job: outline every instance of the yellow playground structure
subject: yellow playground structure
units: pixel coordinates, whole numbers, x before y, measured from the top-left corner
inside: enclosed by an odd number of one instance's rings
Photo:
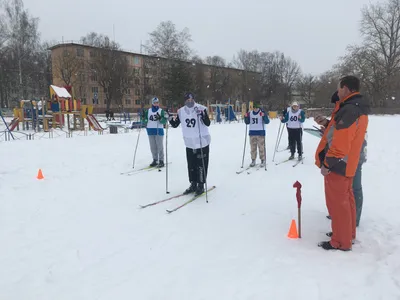
[[[80,100],[74,99],[68,89],[72,90],[72,87],[59,87],[52,85],[50,87],[50,100],[46,100],[42,99],[38,101],[30,100],[20,100],[20,107],[14,108],[13,112],[14,118],[9,125],[9,129],[12,131],[16,129],[20,131],[20,124],[22,124],[22,130],[34,129],[36,131],[40,131],[40,125],[42,125],[43,130],[47,132],[51,128],[63,128],[67,127],[68,131],[77,130],[84,130],[85,125],[84,120],[86,119],[89,125],[89,129],[92,129],[96,131],[102,131],[104,130],[97,120],[93,115],[93,105],[82,105]]]

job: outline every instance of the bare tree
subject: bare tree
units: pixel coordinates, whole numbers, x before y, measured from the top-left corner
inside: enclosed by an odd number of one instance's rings
[[[132,84],[133,79],[135,78],[133,70],[129,66],[128,61],[124,53],[120,52],[120,47],[117,43],[111,42],[109,38],[106,36],[90,33],[89,35],[90,39],[85,37],[81,38],[81,40],[92,41],[96,48],[93,48],[93,56],[89,63],[90,65],[93,77],[97,79],[99,85],[103,88],[106,101],[107,109],[110,109],[111,104],[114,103],[122,108],[123,106],[122,99],[127,90]]]
[[[382,57],[375,51],[368,47],[362,46],[348,46],[348,51],[345,56],[341,57],[339,63],[334,68],[339,77],[346,75],[354,75],[360,78],[362,85],[362,90],[368,97],[373,106],[384,106],[387,99],[386,104],[392,104],[388,94],[394,94],[393,89],[397,88],[396,81],[389,85],[388,78],[386,71],[385,63]],[[391,77],[395,79],[398,73],[396,71]]]
[[[25,10],[22,0],[11,0],[5,3],[5,18],[4,22],[8,32],[8,37],[7,46],[12,54],[17,64],[18,74],[18,81],[19,93],[21,97],[27,97],[28,88],[25,83],[27,78],[31,75],[28,66],[32,62],[33,54],[37,51],[39,44],[38,19],[31,17],[27,10]]]
[[[221,101],[225,99],[230,96],[227,92],[226,89],[229,83],[229,79],[230,79],[228,70],[226,68],[226,61],[222,57],[218,56],[209,56],[205,58],[205,62],[207,65],[209,75],[206,80],[206,84],[207,86],[213,102],[217,101]]]
[[[189,44],[192,40],[188,29],[186,28],[180,31],[177,30],[175,24],[170,21],[161,22],[155,30],[149,34],[149,39],[144,46],[148,54],[157,58],[157,63],[149,64],[149,67],[157,67],[157,72],[149,70],[152,74],[157,74],[159,83],[162,88],[162,99],[168,106],[172,103],[179,103],[181,98],[185,92],[194,88],[193,75],[193,62],[189,61],[192,51]]]
[[[358,71],[363,75],[365,84],[369,92],[373,99],[372,101],[374,105],[392,105],[391,95],[393,91],[398,85],[397,81],[400,70],[400,0],[388,0],[383,3],[371,4],[362,8],[361,33],[364,40],[363,47],[354,47],[348,57],[354,59]]]
[[[170,21],[161,22],[155,30],[149,34],[150,38],[146,43],[144,47],[149,55],[161,57],[169,59],[184,60],[188,60],[192,52],[191,47],[190,49],[189,44],[192,40],[188,29],[184,28],[181,32],[177,30],[175,24]]]
[[[384,64],[387,76],[391,76],[394,72],[399,71],[400,63],[400,0],[387,0],[386,3],[371,4],[363,8],[362,11],[361,32],[364,38],[365,45],[383,59]]]
[[[67,51],[69,50],[65,50],[60,54],[52,58],[54,74],[55,78],[59,78],[67,85],[73,85],[78,78],[76,75],[81,69],[84,69],[84,64],[85,64],[84,60],[78,57],[75,52]]]
[[[261,71],[261,55],[257,50],[249,51],[248,51],[241,49],[233,59],[233,66],[246,71],[259,72]]]
[[[306,74],[308,75],[303,75],[299,77],[298,81],[296,83],[296,90],[300,93],[302,100],[308,104],[312,104],[315,97],[315,93],[318,85],[318,81],[316,77],[310,74]]]

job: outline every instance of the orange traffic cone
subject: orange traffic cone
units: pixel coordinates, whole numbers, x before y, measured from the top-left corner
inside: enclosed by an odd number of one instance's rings
[[[293,219],[292,219],[290,228],[288,233],[288,237],[291,238],[296,239],[298,238],[298,234],[295,220]]]
[[[37,179],[41,180],[45,178],[44,177],[41,169],[39,169],[37,177]]]

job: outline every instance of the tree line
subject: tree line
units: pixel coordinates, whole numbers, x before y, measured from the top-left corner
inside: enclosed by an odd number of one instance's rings
[[[298,63],[280,51],[270,52],[240,49],[230,62],[219,56],[201,57],[195,54],[195,50],[190,47],[192,36],[187,28],[179,30],[172,21],[161,22],[149,35],[144,47],[145,53],[143,64],[140,70],[131,67],[120,45],[107,36],[93,32],[81,37],[80,43],[92,47],[90,60],[86,60],[75,52],[66,52],[52,60],[49,49],[55,42],[41,40],[38,30],[38,18],[32,17],[24,7],[22,0],[0,1],[0,107],[9,107],[22,98],[47,96],[53,73],[60,78],[65,85],[84,86],[88,76],[94,79],[103,91],[108,109],[112,105],[124,106],[123,98],[133,86],[143,105],[151,96],[158,96],[169,105],[179,104],[185,91],[193,91],[199,101],[221,102],[258,100],[269,109],[278,109],[292,100],[294,96],[313,106],[326,106],[339,78],[344,75],[353,74],[361,79],[364,93],[369,99],[373,107],[400,107],[399,85],[400,73],[400,0],[387,0],[381,3],[364,6],[361,11],[361,22],[360,31],[363,41],[360,45],[348,45],[346,55],[338,59],[338,63],[329,70],[317,76],[303,73]],[[82,70],[88,70],[89,74],[81,74]]]

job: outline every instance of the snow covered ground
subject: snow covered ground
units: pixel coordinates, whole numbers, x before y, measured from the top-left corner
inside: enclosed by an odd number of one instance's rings
[[[356,244],[351,252],[327,252],[316,246],[331,228],[326,216],[322,177],[315,166],[313,157],[319,138],[304,133],[305,163],[294,168],[291,162],[277,166],[271,162],[279,122],[275,119],[268,127],[268,171],[260,170],[249,174],[235,174],[241,165],[245,124],[213,124],[210,129],[212,140],[208,185],[218,186],[209,195],[209,204],[202,198],[169,215],[165,211],[184,202],[182,198],[140,210],[137,206],[165,198],[165,171],[154,171],[128,176],[119,173],[131,170],[134,149],[138,133],[97,136],[75,136],[71,139],[63,139],[5,142],[0,143],[0,299],[10,300],[147,299],[161,300],[241,299],[400,299],[400,200],[397,194],[399,180],[400,146],[395,130],[400,127],[400,116],[372,116],[370,120],[368,139],[368,160],[363,169],[364,209]],[[180,128],[169,130],[169,188],[171,196],[182,192],[188,185],[184,144]],[[297,217],[297,206],[293,184],[297,179],[303,184],[302,226],[303,239],[287,239],[291,219]],[[136,163],[137,168],[148,165],[151,161],[146,133],[142,130]],[[276,154],[277,161],[288,158],[287,151]],[[35,178],[40,167],[43,171],[45,180],[40,181]],[[282,139],[281,148],[287,144],[286,131]],[[249,147],[247,147],[245,164],[249,163]],[[312,127],[312,120],[307,120],[306,127]]]

